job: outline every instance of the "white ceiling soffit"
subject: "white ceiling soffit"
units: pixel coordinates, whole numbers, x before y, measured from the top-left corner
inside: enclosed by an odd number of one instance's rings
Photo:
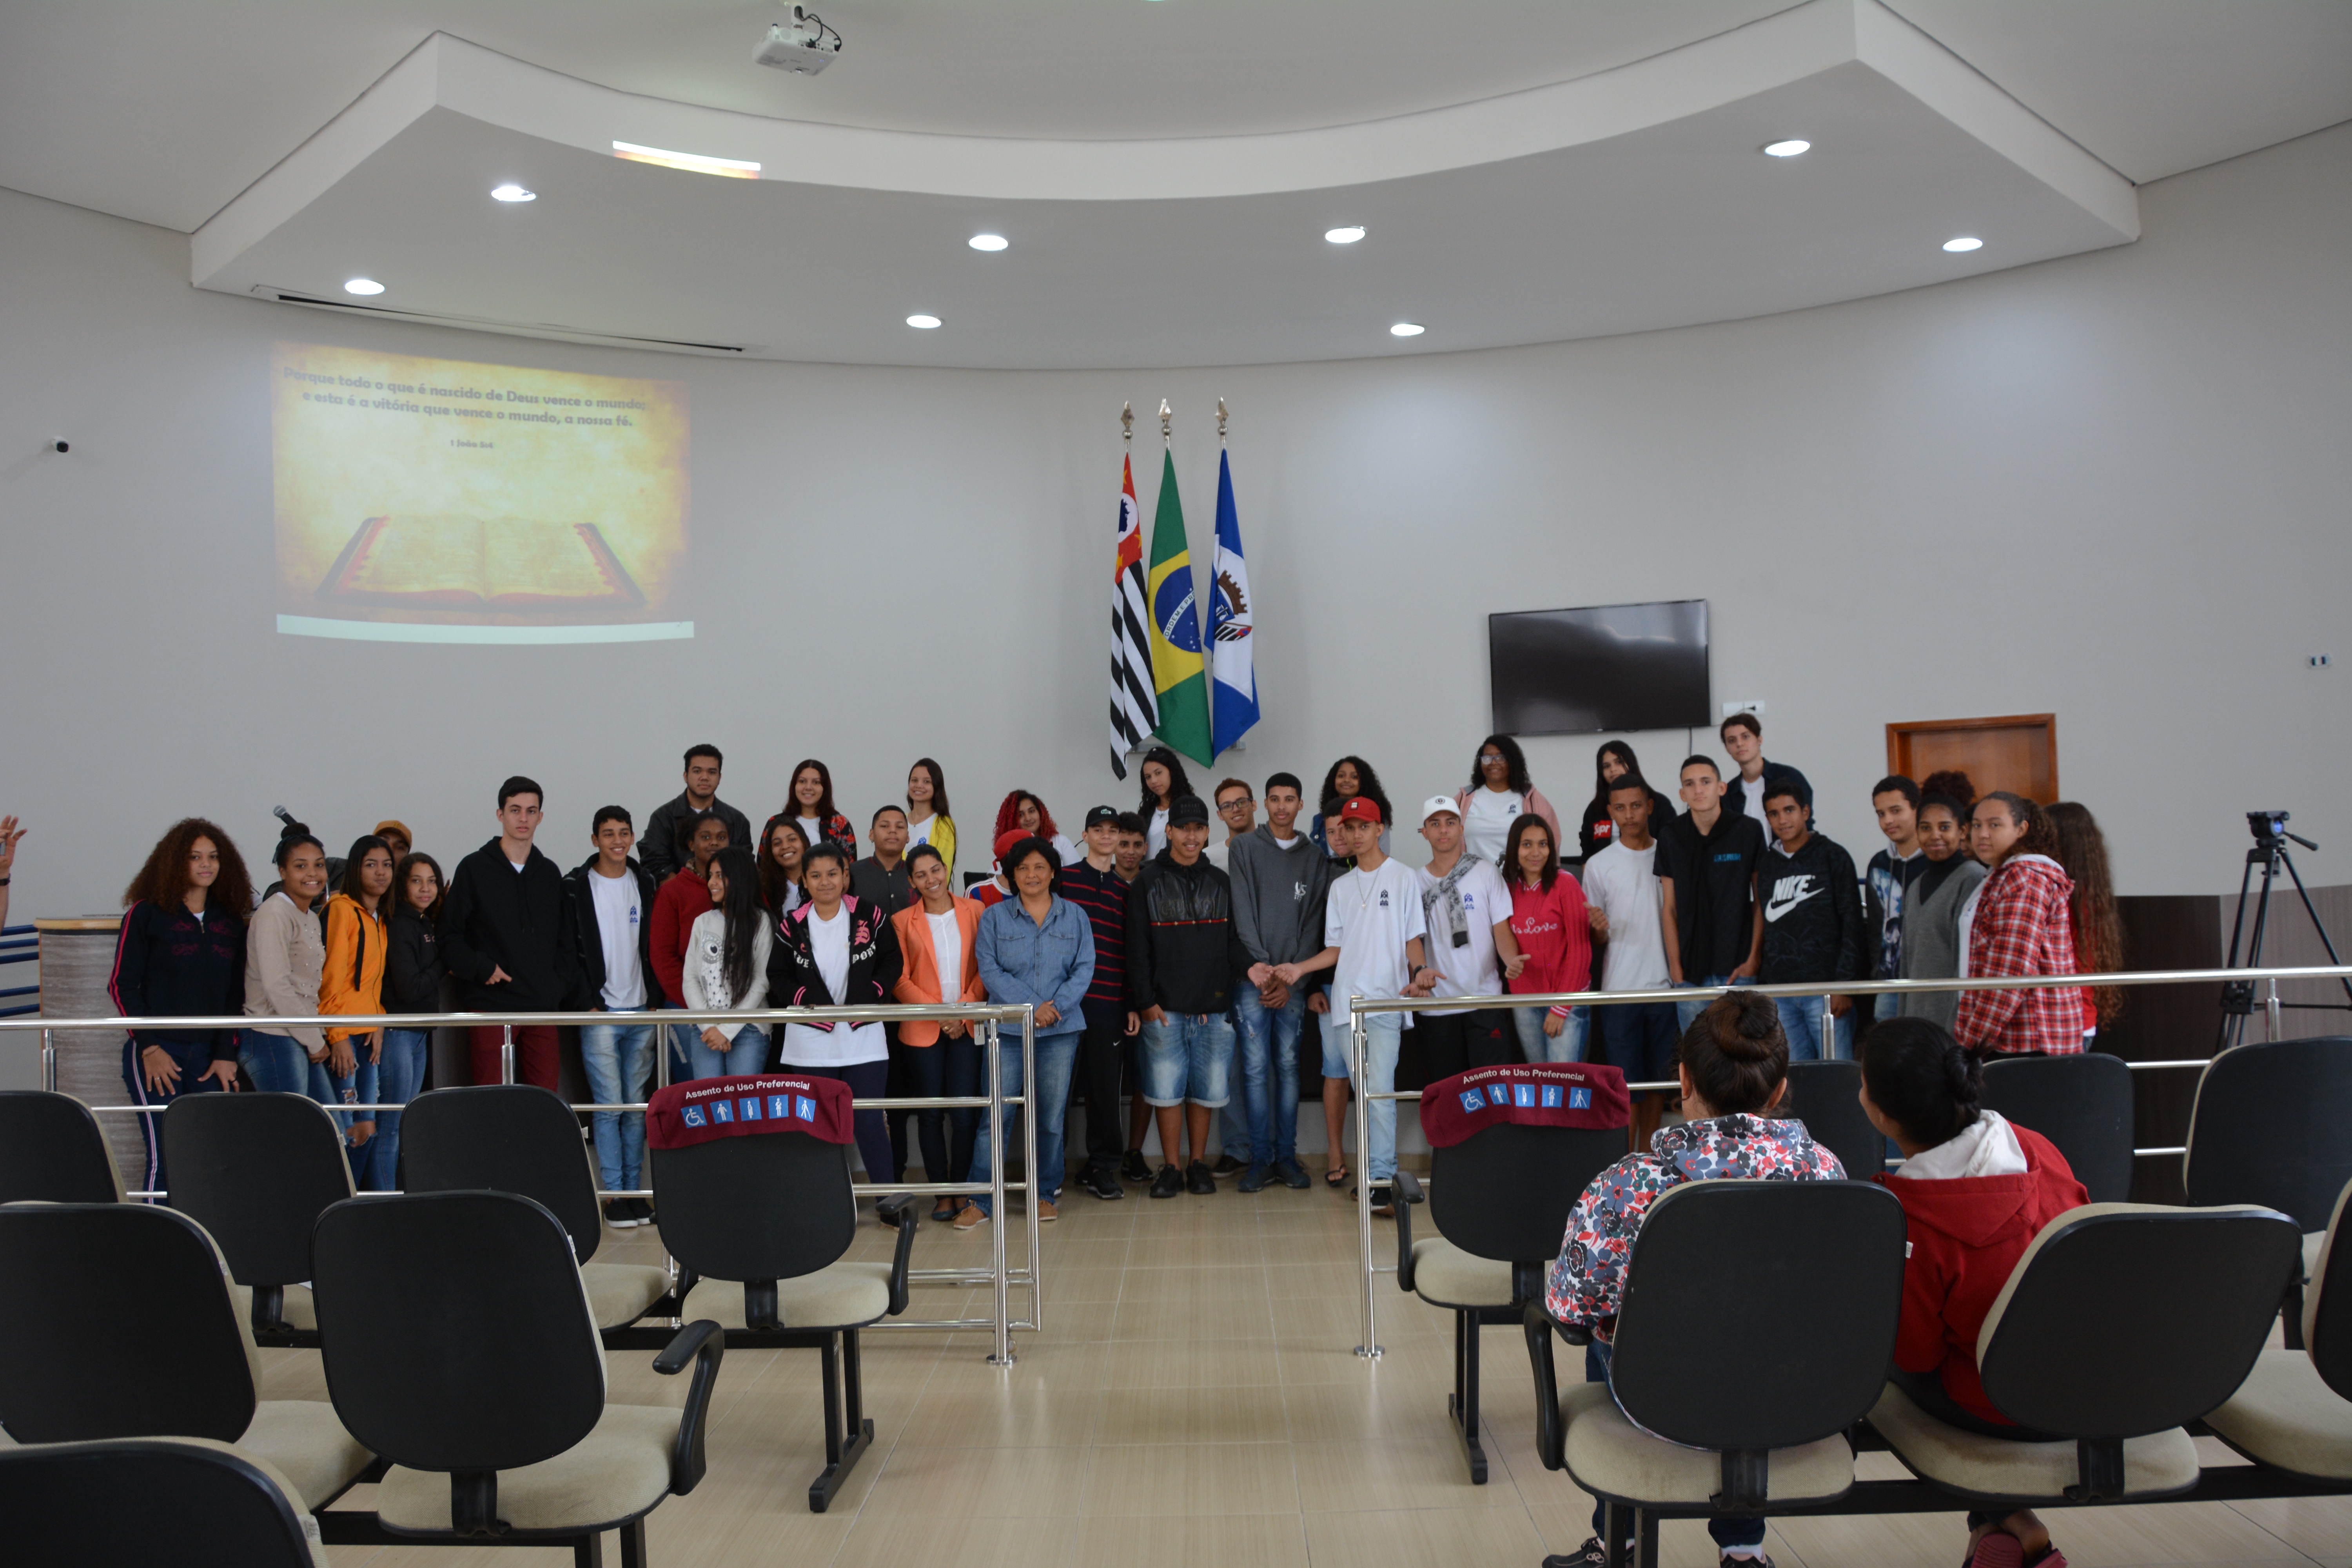
[[[208,289],[338,299],[343,279],[362,272],[388,285],[375,305],[417,314],[619,339],[729,345],[773,358],[1024,369],[1282,362],[1545,342],[1741,317],[1874,294],[2131,240],[2138,231],[2131,185],[1875,0],[1815,0],[1728,33],[1571,81],[1370,122],[1241,136],[1108,142],[967,137],[782,121],[603,89],[443,36],[430,39],[193,237],[193,280]],[[614,159],[614,140],[761,163],[760,180],[725,180]],[[486,192],[510,178],[539,192],[537,203],[504,208]],[[962,241],[983,227],[1012,238],[1009,254],[975,257]],[[1343,251],[1319,237],[1338,223],[1365,223],[1373,237]],[[1762,143],[1793,134],[1815,143],[1802,159],[1762,158]],[[1982,251],[1947,256],[1943,239],[1982,235]],[[919,310],[948,322],[928,333],[903,325]],[[1401,319],[1430,328],[1407,342],[1386,333]]]

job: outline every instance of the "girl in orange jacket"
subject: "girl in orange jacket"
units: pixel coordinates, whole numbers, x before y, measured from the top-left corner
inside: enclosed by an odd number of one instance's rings
[[[341,883],[328,903],[320,1005],[321,1015],[383,1013],[382,990],[389,947],[384,902],[393,879],[395,859],[385,839],[371,835],[353,842]],[[329,1050],[328,1067],[339,1098],[345,1104],[374,1104],[377,1097],[383,1031],[330,1027],[324,1032]],[[373,1111],[349,1121],[345,1128],[355,1178],[366,1174],[365,1190],[382,1190],[362,1151],[376,1131]]]
[[[905,963],[893,998],[905,1004],[974,1003],[987,1000],[977,965],[977,932],[983,908],[975,900],[952,894],[948,866],[938,847],[918,843],[907,856],[908,873],[919,901],[891,916]],[[904,1054],[913,1096],[960,1097],[979,1093],[981,1062],[971,1024],[962,1021],[907,1020],[899,1025],[899,1043],[912,1048]],[[916,1111],[918,1137],[929,1182],[958,1181],[971,1169],[980,1112],[972,1107],[943,1114],[938,1108]],[[941,1196],[932,1211],[934,1220],[951,1220],[969,1200]]]

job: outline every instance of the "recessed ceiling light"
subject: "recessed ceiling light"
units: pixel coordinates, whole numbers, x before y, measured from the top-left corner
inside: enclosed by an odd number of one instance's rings
[[[1777,158],[1793,157],[1808,152],[1811,147],[1810,142],[1801,139],[1787,139],[1766,145],[1762,150],[1766,155]]]
[[[1397,322],[1389,329],[1392,336],[1402,338],[1409,338],[1420,335],[1426,330],[1423,325],[1410,322]]]
[[[1365,237],[1366,230],[1362,226],[1346,226],[1328,230],[1324,237],[1328,242],[1337,245],[1347,245],[1355,243]]]
[[[536,199],[536,193],[519,184],[510,182],[495,186],[490,193],[495,200],[504,203],[527,203]]]
[[[916,329],[926,330],[937,329],[942,325],[941,320],[934,315],[917,313],[908,316],[906,320],[908,325]]]
[[[383,293],[385,286],[374,279],[363,277],[356,277],[347,280],[343,286],[346,292],[357,296],[373,296]]]
[[[756,161],[733,160],[661,149],[614,140],[612,144],[614,154],[621,159],[730,178],[759,179],[762,166]]]
[[[1980,248],[1984,243],[1980,238],[1972,237],[1959,237],[1946,241],[1941,247],[1948,253],[1961,253],[1971,252]]]
[[[970,247],[982,252],[1000,252],[1008,248],[1009,241],[1003,236],[992,233],[982,233],[971,237],[967,242]]]

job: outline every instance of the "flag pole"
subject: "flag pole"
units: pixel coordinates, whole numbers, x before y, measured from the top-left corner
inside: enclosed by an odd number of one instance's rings
[[[1162,426],[1163,445],[1172,448],[1171,424],[1171,413],[1170,405],[1167,399],[1163,397],[1159,411],[1159,417]]]
[[[1131,452],[1132,428],[1134,418],[1132,411],[1131,402],[1125,402],[1120,418],[1123,434],[1123,449]]]
[[[1227,408],[1224,401],[1221,396],[1217,402],[1218,432],[1221,448],[1225,445],[1226,439]]]

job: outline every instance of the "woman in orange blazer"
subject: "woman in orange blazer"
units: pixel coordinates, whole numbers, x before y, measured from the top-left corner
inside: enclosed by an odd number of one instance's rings
[[[905,963],[893,995],[904,1004],[971,1003],[987,1000],[977,965],[976,939],[982,908],[977,901],[952,894],[947,864],[933,845],[918,844],[908,853],[905,866],[919,901],[891,916]],[[904,1055],[911,1095],[927,1098],[974,1096],[981,1091],[982,1064],[971,1025],[964,1021],[908,1020],[898,1026],[901,1046],[915,1047]],[[963,1181],[972,1163],[980,1110],[962,1107],[949,1112],[935,1109],[917,1110],[917,1133],[927,1181]],[[933,1220],[951,1220],[969,1200],[941,1196],[932,1212]]]

